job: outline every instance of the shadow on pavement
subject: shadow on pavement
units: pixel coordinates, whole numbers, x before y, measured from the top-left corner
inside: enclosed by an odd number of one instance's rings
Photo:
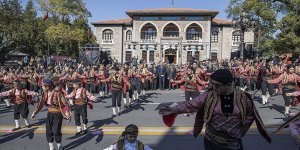
[[[95,145],[103,140],[103,133],[101,129],[98,129],[104,125],[115,124],[119,124],[113,118],[113,117],[105,119],[101,120],[90,121],[94,124],[92,126],[88,127],[88,133],[84,135],[76,136],[69,137],[67,140],[73,140],[75,141],[73,141],[65,146],[64,147],[65,150],[73,149],[91,140],[96,137],[95,141]],[[75,140],[73,139],[77,139]]]
[[[191,135],[188,133],[181,135],[172,135],[174,132],[175,128],[170,128],[170,129],[166,135],[161,138],[161,140],[159,140],[159,142],[154,145],[148,145],[152,148],[156,150],[166,150],[172,148],[172,150],[199,150],[204,148],[203,145],[203,136],[199,136],[196,138]]]
[[[0,140],[0,144],[2,144],[16,139],[20,137],[20,138],[24,138],[28,137],[31,141],[32,140],[34,136],[34,131],[39,127],[34,127],[36,128],[24,129],[19,131],[6,134],[0,136],[1,138]]]

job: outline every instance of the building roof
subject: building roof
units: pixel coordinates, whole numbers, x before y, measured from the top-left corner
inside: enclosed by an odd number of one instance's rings
[[[232,20],[222,19],[218,18],[214,18],[212,21],[212,24],[215,25],[232,25],[233,21],[232,23]]]
[[[132,23],[132,19],[130,18],[125,18],[121,19],[111,20],[106,20],[93,22],[90,24],[95,25],[130,25]]]
[[[123,19],[107,20],[92,22],[93,25],[131,25],[132,23],[132,19],[130,18],[123,18]],[[212,21],[212,24],[215,25],[232,25],[232,20],[222,19],[218,18],[214,18]]]
[[[128,16],[132,17],[138,15],[140,16],[145,15],[210,15],[214,17],[220,12],[213,10],[198,9],[184,8],[154,8],[152,9],[134,10],[130,10],[126,12]]]

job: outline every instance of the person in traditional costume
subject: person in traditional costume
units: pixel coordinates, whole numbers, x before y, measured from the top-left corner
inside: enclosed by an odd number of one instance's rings
[[[286,71],[277,78],[272,80],[270,80],[267,82],[275,84],[273,83],[279,84],[277,83],[282,83],[283,86],[282,91],[283,96],[285,103],[285,110],[284,114],[287,118],[290,114],[290,112],[289,111],[291,106],[292,98],[291,96],[286,95],[286,93],[291,93],[296,91],[296,87],[299,85],[297,85],[300,80],[300,78],[295,72],[295,67],[291,64],[287,66],[287,71]]]
[[[62,135],[61,131],[62,123],[63,118],[67,118],[70,122],[71,114],[70,109],[65,99],[65,97],[61,90],[56,89],[54,84],[52,80],[48,79],[44,79],[42,87],[43,91],[41,99],[37,106],[36,110],[32,113],[31,118],[35,118],[35,117],[41,110],[45,105],[49,108],[48,109],[46,124],[46,137],[49,144],[49,148],[50,150],[54,150],[54,141],[56,142],[58,150],[62,150],[63,149],[62,142]]]
[[[131,124],[126,127],[124,132],[122,133],[117,142],[105,149],[103,150],[153,150],[148,146],[143,144],[141,141],[137,140],[138,134],[138,128],[136,125],[132,124]]]
[[[21,129],[20,125],[19,124],[20,115],[21,115],[25,122],[26,128],[30,128],[30,124],[28,118],[29,110],[28,105],[30,104],[34,105],[32,96],[38,96],[38,93],[31,91],[29,91],[22,87],[21,81],[17,80],[13,82],[13,89],[6,91],[0,93],[0,96],[9,96],[11,101],[14,105],[14,112],[15,128],[12,129],[12,131],[15,131]]]
[[[122,97],[122,93],[124,93],[123,89],[124,81],[125,83],[128,81],[125,81],[123,76],[124,75],[120,74],[119,69],[117,66],[114,66],[111,75],[107,78],[108,79],[100,80],[100,82],[111,82],[112,100],[112,102],[113,116],[120,115],[120,110]]]
[[[70,94],[65,97],[73,99],[74,103],[74,112],[75,124],[77,127],[77,132],[74,134],[77,136],[81,134],[87,134],[87,127],[88,119],[87,114],[88,116],[87,109],[88,105],[90,109],[93,109],[93,103],[96,99],[96,97],[92,95],[89,91],[82,86],[82,83],[80,79],[77,79],[73,81],[74,92],[73,90]],[[81,116],[83,124],[83,130],[81,127],[80,116]]]
[[[232,73],[226,69],[219,69],[210,75],[211,88],[207,91],[190,101],[179,102],[174,106],[162,106],[159,110],[159,114],[163,116],[164,121],[167,126],[172,126],[178,113],[179,114],[197,112],[194,127],[193,136],[197,137],[201,131],[205,122],[206,128],[204,138],[204,146],[206,150],[243,150],[243,146],[241,138],[246,134],[255,119],[258,130],[263,137],[270,143],[271,139],[268,135],[261,119],[249,94],[237,88],[234,88],[233,77]]]

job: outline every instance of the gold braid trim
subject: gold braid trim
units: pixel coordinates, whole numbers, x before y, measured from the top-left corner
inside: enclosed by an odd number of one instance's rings
[[[210,91],[208,94],[208,96],[206,98],[204,109],[204,122],[207,123],[209,122],[211,118],[215,107],[217,102],[220,98],[219,97],[214,91]],[[247,101],[249,100],[247,96],[244,92],[239,89],[235,89],[234,92],[234,103],[236,103],[241,113],[243,126],[244,125],[245,125],[246,116],[247,108]]]
[[[235,93],[234,96],[234,103],[235,101],[241,113],[242,121],[243,125],[245,125],[246,116],[247,110],[247,101],[249,100],[245,93],[246,92],[244,92],[239,89],[237,89],[233,92]]]
[[[207,94],[209,95],[207,96],[204,108],[204,121],[205,123],[209,122],[212,116],[213,111],[217,102],[218,98],[217,94],[213,91],[211,91]]]

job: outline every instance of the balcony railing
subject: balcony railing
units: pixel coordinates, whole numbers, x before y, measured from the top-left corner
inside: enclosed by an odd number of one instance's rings
[[[103,40],[102,43],[105,44],[113,44],[113,40]]]
[[[239,46],[240,42],[241,41],[233,41],[232,44],[232,46]]]

